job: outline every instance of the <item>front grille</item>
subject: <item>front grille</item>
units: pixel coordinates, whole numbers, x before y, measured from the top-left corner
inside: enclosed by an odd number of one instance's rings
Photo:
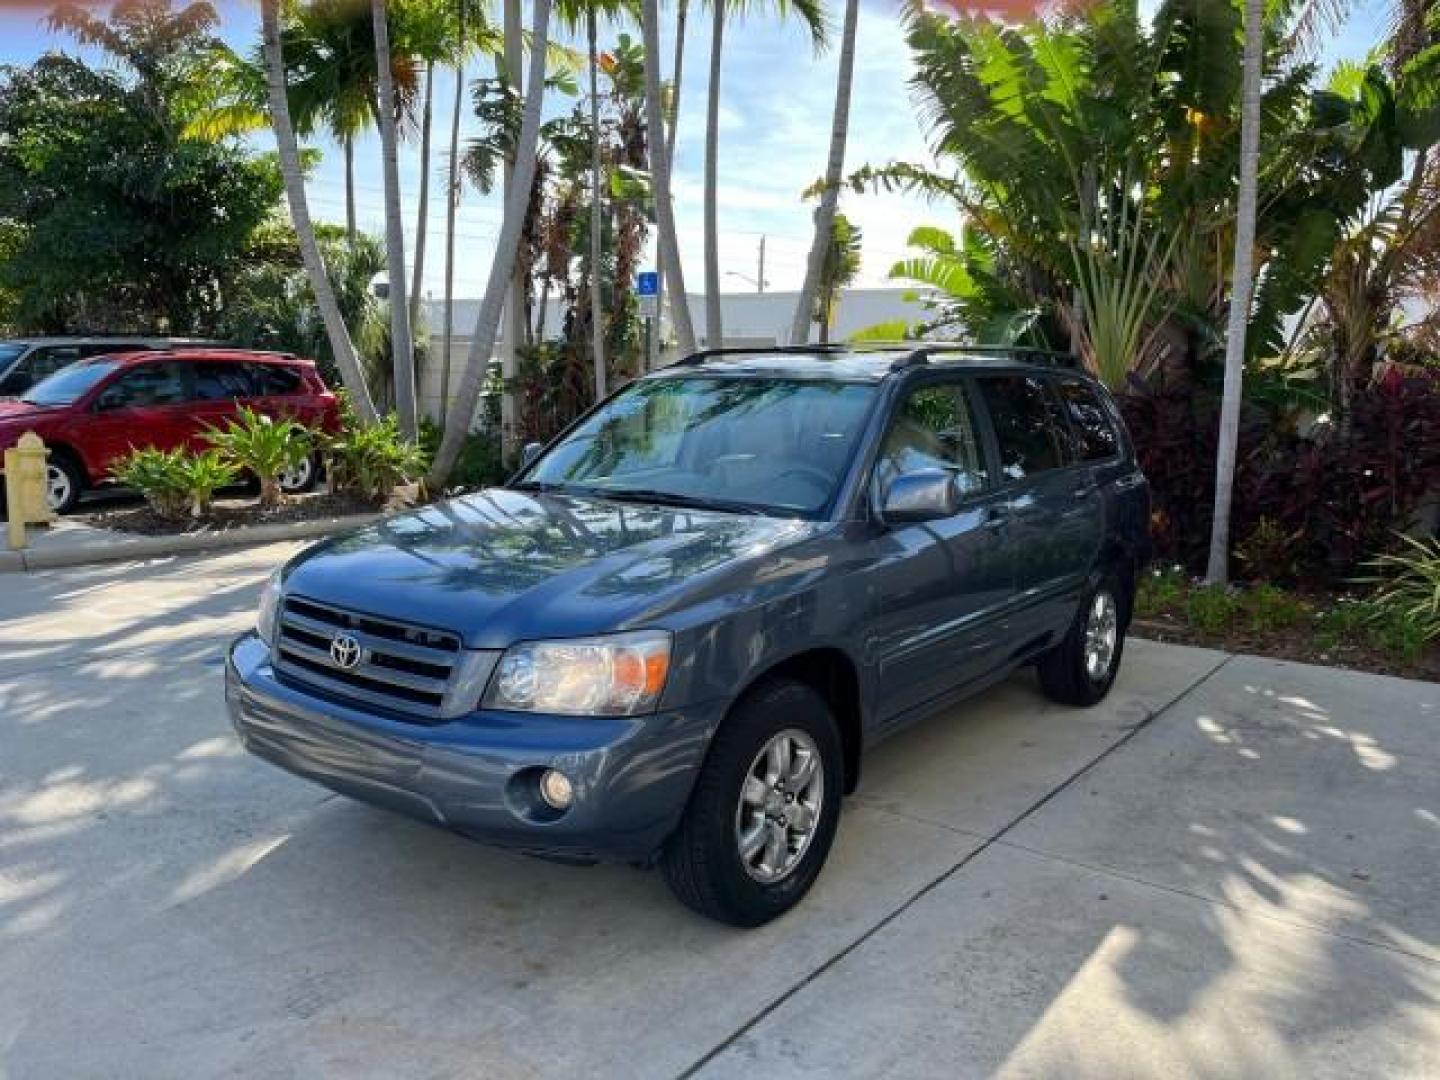
[[[462,659],[460,638],[453,633],[356,612],[292,595],[283,600],[273,661],[278,673],[300,683],[384,709],[430,719],[441,719],[455,669]],[[360,649],[354,667],[342,667],[332,656],[331,645],[341,633],[354,639]]]

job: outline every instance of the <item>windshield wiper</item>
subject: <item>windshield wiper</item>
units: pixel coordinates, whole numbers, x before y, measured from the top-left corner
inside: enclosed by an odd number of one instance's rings
[[[645,503],[679,508],[717,511],[751,515],[758,515],[766,512],[763,508],[750,503],[685,494],[657,489],[635,488],[584,488],[582,493],[602,498],[631,503]]]

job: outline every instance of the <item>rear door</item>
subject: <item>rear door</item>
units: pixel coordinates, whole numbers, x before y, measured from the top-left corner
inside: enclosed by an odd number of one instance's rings
[[[908,713],[991,671],[1006,639],[1002,613],[1012,586],[1002,520],[994,511],[1003,497],[996,492],[971,382],[956,375],[915,385],[898,402],[875,463],[871,484],[872,505],[880,506],[890,483],[902,473],[939,468],[951,472],[962,500],[958,514],[943,520],[887,527],[873,540],[875,613],[871,645],[877,659],[881,725],[900,724]]]
[[[1048,378],[1034,373],[1020,372],[981,377],[977,380],[995,438],[1014,569],[1013,636],[1018,650],[1032,646],[1037,638],[1065,626],[1103,538],[1103,516],[1097,486],[1088,465],[1078,458],[1073,433]]]
[[[256,394],[251,406],[274,418],[288,417],[308,424],[316,422],[318,417],[306,383],[297,367],[274,362],[251,362],[246,365]]]
[[[221,359],[195,359],[187,362],[191,372],[192,399],[191,410],[191,426],[187,441],[192,450],[201,451],[211,448],[207,435],[210,429],[224,429],[237,416],[239,405],[251,403],[257,392],[248,365]]]

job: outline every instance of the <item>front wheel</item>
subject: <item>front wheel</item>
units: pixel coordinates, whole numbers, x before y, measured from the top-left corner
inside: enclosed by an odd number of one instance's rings
[[[1065,637],[1038,659],[1037,668],[1042,689],[1052,699],[1065,704],[1088,706],[1097,703],[1107,695],[1119,670],[1130,609],[1130,591],[1120,576],[1112,572],[1105,575],[1085,596]]]
[[[67,514],[77,506],[84,489],[83,473],[69,457],[52,455],[46,466],[46,502],[50,511],[58,515]]]
[[[835,833],[843,784],[841,747],[835,721],[825,700],[808,685],[789,680],[771,680],[754,689],[735,707],[715,737],[680,826],[663,852],[662,871],[679,900],[705,916],[740,927],[755,927],[772,920],[799,902],[819,876]]]

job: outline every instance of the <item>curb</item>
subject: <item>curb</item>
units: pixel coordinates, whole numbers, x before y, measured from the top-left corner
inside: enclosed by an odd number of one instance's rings
[[[384,516],[374,513],[283,524],[248,526],[221,531],[121,539],[117,536],[114,542],[103,547],[82,546],[45,550],[0,551],[0,574],[64,568],[167,556],[201,553],[231,548],[326,536],[344,530],[369,524]]]

